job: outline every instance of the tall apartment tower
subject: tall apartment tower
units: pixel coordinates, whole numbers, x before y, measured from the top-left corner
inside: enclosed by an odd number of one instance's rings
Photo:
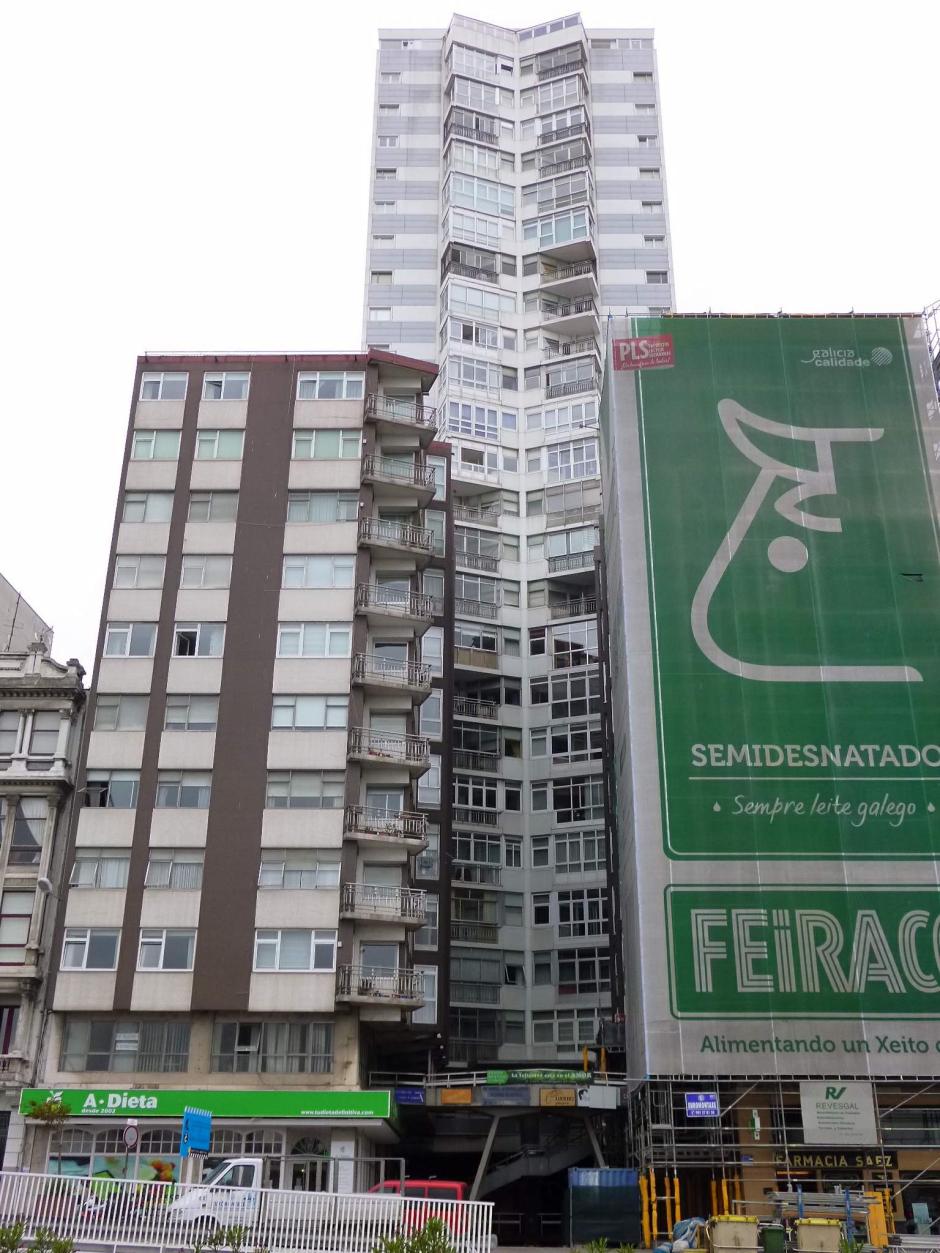
[[[376,348],[439,360],[440,433],[452,446],[455,581],[452,839],[441,851],[445,889],[451,892],[451,932],[420,935],[450,967],[449,1057],[452,1064],[576,1059],[611,1013],[611,965],[596,606],[594,580],[600,493],[597,429],[602,350],[607,314],[668,311],[672,292],[654,48],[651,30],[586,30],[577,14],[518,31],[454,15],[448,30],[382,30],[378,58],[364,338]]]
[[[215,1113],[212,1157],[263,1152],[276,1182],[308,1189],[325,1156],[364,1159],[389,1138],[390,1095],[366,1091],[370,1073],[434,1022],[438,971],[432,954],[414,960],[414,933],[432,924],[414,866],[439,836],[452,692],[444,631],[454,583],[441,555],[453,541],[448,492],[449,447],[435,444],[436,416],[424,403],[437,367],[390,353],[146,357],[138,360],[79,781],[84,802],[73,831],[55,951],[58,967],[40,1078],[73,1110],[56,1168],[78,1174],[106,1169],[143,1178],[178,1170],[179,1116],[187,1103]],[[120,1132],[128,1114],[142,1118],[140,1144],[125,1160]],[[43,1169],[48,1145],[37,1132],[28,1160]]]

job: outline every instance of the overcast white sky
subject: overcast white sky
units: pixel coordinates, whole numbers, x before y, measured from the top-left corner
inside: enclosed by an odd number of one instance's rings
[[[452,9],[437,0],[331,2],[327,0],[162,0],[158,3],[49,0],[3,5],[0,102],[4,120],[0,238],[0,313],[4,367],[0,372],[0,569],[55,629],[55,656],[77,656],[91,669],[136,354],[161,349],[350,349],[359,344],[377,26],[446,25]],[[655,26],[678,309],[739,311],[918,310],[940,297],[940,150],[936,103],[940,5],[936,0],[856,1],[588,0],[580,10],[588,26]],[[515,28],[575,11],[563,0],[460,0],[460,11]]]

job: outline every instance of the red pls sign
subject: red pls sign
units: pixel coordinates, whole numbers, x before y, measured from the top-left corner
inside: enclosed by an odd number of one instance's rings
[[[674,354],[673,337],[669,335],[660,335],[613,340],[613,364],[615,370],[626,370],[670,366],[674,365]]]

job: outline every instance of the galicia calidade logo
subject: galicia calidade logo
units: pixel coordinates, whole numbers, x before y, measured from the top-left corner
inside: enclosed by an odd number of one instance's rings
[[[800,362],[818,368],[867,368],[871,366],[883,367],[892,364],[893,354],[888,348],[879,346],[872,349],[869,357],[860,356],[854,349],[829,347],[811,350],[811,357]]]

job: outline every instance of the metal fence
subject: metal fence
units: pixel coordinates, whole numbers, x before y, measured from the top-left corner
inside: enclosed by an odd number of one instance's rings
[[[74,1240],[78,1248],[103,1245],[186,1249],[216,1229],[243,1227],[242,1246],[248,1249],[301,1250],[305,1253],[372,1253],[383,1237],[407,1236],[434,1218],[443,1222],[457,1253],[490,1253],[493,1204],[404,1197],[394,1192],[349,1194],[295,1191],[255,1187],[190,1185],[0,1172],[0,1224],[24,1223],[24,1239],[31,1240],[42,1227]]]

